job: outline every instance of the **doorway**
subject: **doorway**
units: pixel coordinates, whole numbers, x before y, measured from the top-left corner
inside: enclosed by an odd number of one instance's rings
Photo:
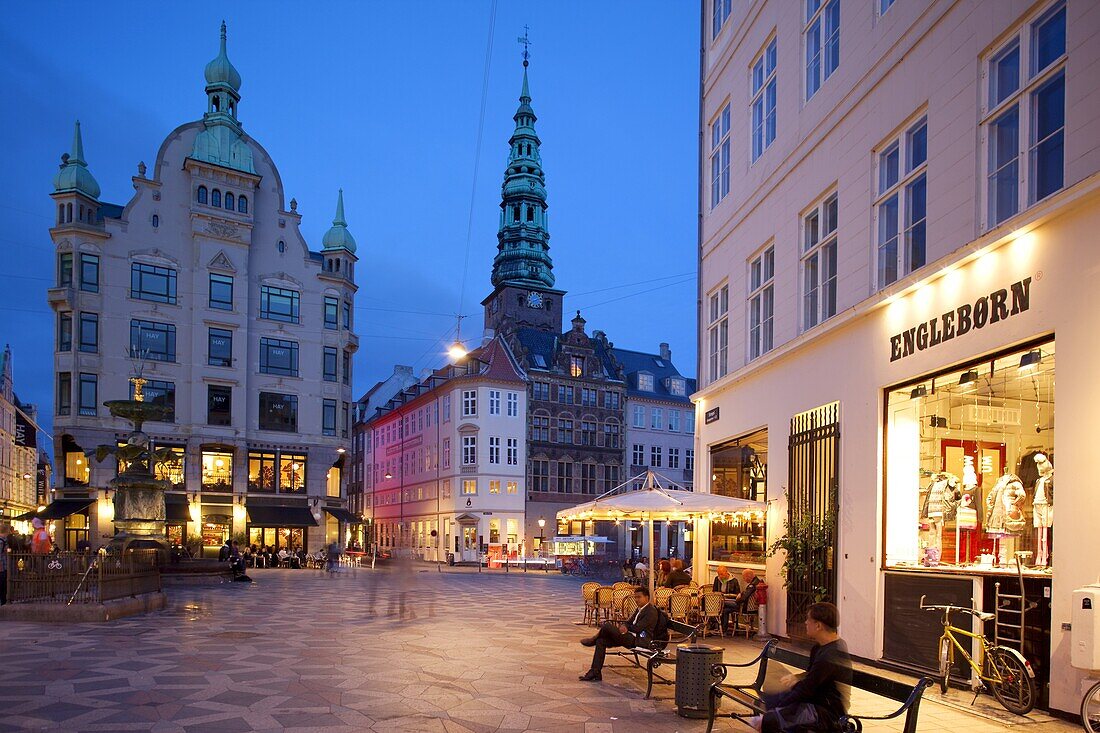
[[[478,529],[478,525],[462,525],[462,560],[469,562],[478,562],[478,538],[477,533]]]

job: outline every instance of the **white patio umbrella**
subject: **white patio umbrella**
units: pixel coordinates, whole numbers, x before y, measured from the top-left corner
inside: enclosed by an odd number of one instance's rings
[[[649,469],[645,474],[639,474],[594,500],[557,512],[557,518],[569,521],[635,520],[647,523],[649,544],[650,590],[652,594],[655,581],[653,526],[655,521],[679,521],[715,518],[720,515],[765,513],[766,503],[720,495],[669,488],[677,484]],[[644,477],[641,488],[635,489],[628,488]],[[660,478],[665,479],[666,485],[661,485]]]

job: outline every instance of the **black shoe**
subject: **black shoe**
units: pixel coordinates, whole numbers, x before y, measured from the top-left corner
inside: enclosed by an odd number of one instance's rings
[[[581,645],[587,647],[594,647],[596,643],[596,635],[591,637],[587,637],[579,641]]]
[[[593,670],[589,670],[587,673],[579,677],[580,681],[590,682],[597,681],[602,681],[602,674]]]

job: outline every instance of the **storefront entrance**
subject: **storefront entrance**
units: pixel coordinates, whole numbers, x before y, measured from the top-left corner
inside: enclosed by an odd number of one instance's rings
[[[463,561],[474,562],[478,561],[478,548],[477,525],[462,525],[462,541],[461,558]]]
[[[308,552],[307,542],[305,529],[300,527],[257,527],[249,525],[248,533],[250,546],[254,546],[259,549],[265,546],[276,551],[285,548],[290,551],[301,548]]]

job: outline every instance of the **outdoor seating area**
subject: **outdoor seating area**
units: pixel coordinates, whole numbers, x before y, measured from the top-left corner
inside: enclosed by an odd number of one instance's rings
[[[721,593],[714,592],[693,582],[673,588],[659,587],[653,592],[652,603],[667,613],[672,620],[698,628],[700,637],[705,638],[708,634],[724,636],[720,618],[729,599]],[[637,609],[633,594],[634,587],[640,584],[623,581],[607,586],[594,582],[584,583],[581,587],[584,610],[582,624],[598,625],[605,621],[628,621]],[[731,614],[729,631],[734,637],[743,632],[747,639],[758,629],[759,616],[757,600],[754,594]]]

